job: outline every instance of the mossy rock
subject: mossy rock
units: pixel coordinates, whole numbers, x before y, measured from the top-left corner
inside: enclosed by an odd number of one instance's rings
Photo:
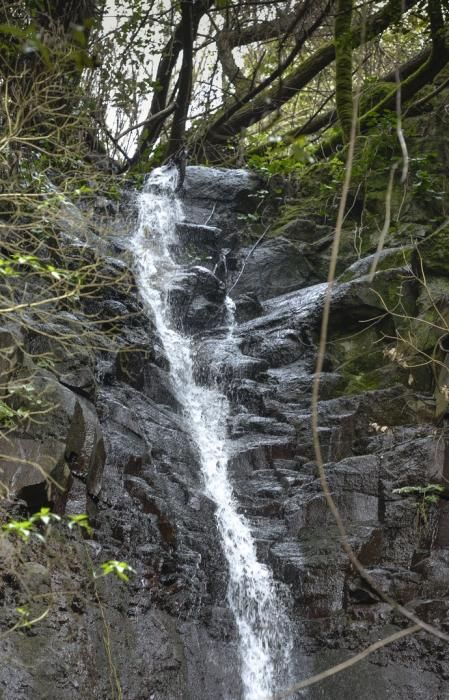
[[[379,328],[369,327],[358,333],[348,336],[335,337],[329,347],[329,354],[333,362],[335,370],[341,375],[342,379],[337,390],[338,395],[357,394],[385,387],[380,370],[387,362],[383,352],[385,346],[382,342],[382,335]]]
[[[290,240],[312,244],[322,240],[325,236],[329,236],[329,246],[332,239],[331,235],[334,230],[329,226],[317,223],[313,218],[307,218],[303,215],[299,215],[271,230],[267,238],[284,237]]]
[[[378,376],[378,369],[371,372],[352,375],[341,393],[343,395],[353,395],[383,388]]]
[[[419,222],[413,221],[415,222],[401,222],[391,227],[390,232],[390,239],[395,245],[408,244],[416,244],[420,242],[432,233],[432,225],[428,223]]]
[[[398,283],[397,269],[392,279],[389,273],[381,272],[379,278],[385,284],[392,285],[392,289],[383,293],[383,298],[388,297],[392,305],[401,313],[399,317],[388,314],[375,324],[351,335],[334,332],[329,345],[329,356],[332,362],[333,369],[343,377],[337,389],[337,395],[347,395],[358,394],[379,389],[386,389],[398,384],[411,387],[415,390],[430,391],[433,385],[433,370],[431,361],[426,362],[422,355],[412,346],[398,341],[396,337],[410,337],[410,327],[416,321],[413,315],[417,300],[413,294],[407,300],[407,294]],[[397,330],[401,323],[407,324],[401,334]],[[341,328],[340,324],[335,328]]]
[[[442,277],[434,277],[430,276],[422,281],[417,301],[417,311],[415,317],[410,318],[406,330],[406,336],[411,347],[416,349],[417,355],[421,355],[421,362],[428,358],[430,362],[438,348],[440,340],[449,333],[449,279]]]
[[[337,389],[338,395],[353,395],[381,389],[388,389],[401,384],[405,387],[409,387],[414,391],[431,392],[434,380],[431,365],[415,368],[401,367],[392,362],[388,362],[387,364],[367,372],[355,372],[351,375],[348,371],[343,375],[346,379],[346,383],[342,382]]]
[[[400,326],[402,321],[402,317],[414,316],[416,307],[416,301],[418,290],[418,282],[408,267],[402,268],[394,268],[383,270],[378,270],[375,274],[372,283],[372,288],[386,312],[393,316],[396,328]]]
[[[413,263],[414,251],[414,246],[403,246],[398,248],[390,248],[382,250],[376,267],[376,271],[386,270],[411,267]],[[338,282],[347,282],[369,273],[376,254],[371,255],[356,261],[339,277]]]
[[[432,308],[437,308],[442,310],[449,305],[449,277],[429,275],[421,281],[420,289],[417,301],[417,306],[418,314]]]
[[[371,327],[365,329],[358,333],[333,338],[329,346],[329,352],[335,364],[335,371],[342,373],[351,373],[365,371],[377,368],[382,363],[383,349],[380,340],[381,336],[375,327]]]
[[[424,271],[433,273],[438,275],[449,276],[449,223],[439,227],[418,244],[418,250],[421,258]]]

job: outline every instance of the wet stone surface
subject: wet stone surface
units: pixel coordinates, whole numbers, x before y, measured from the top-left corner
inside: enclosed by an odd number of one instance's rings
[[[239,269],[223,279],[211,272],[221,249],[233,248],[237,262],[246,256],[245,246],[239,244],[239,214],[252,208],[248,194],[261,185],[247,173],[188,168],[183,194],[185,213],[180,239],[211,257],[207,265],[185,263],[185,273],[174,279],[170,293],[177,321],[194,339],[197,381],[218,383],[232,403],[228,429],[231,456],[229,470],[239,508],[249,519],[259,555],[289,592],[290,615],[297,632],[294,675],[299,680],[337,663],[407,625],[351,567],[341,547],[341,538],[321,490],[311,431],[311,392],[325,286],[279,240],[261,247],[233,291],[237,320],[231,336],[226,328],[225,289],[230,287]],[[94,540],[86,544],[103,559],[127,560],[137,571],[127,586],[103,580],[100,591],[114,667],[126,700],[237,700],[242,697],[236,629],[227,604],[227,569],[218,537],[213,502],[205,495],[196,449],[189,434],[169,376],[170,357],[165,357],[151,320],[123,321],[119,351],[95,356],[81,346],[60,360],[54,373],[42,374],[61,406],[52,426],[12,436],[19,449],[33,456],[44,443],[55,457],[52,474],[63,479],[69,453],[86,476],[95,530]],[[433,397],[416,391],[395,367],[387,383],[364,386],[346,373],[348,347],[338,334],[379,313],[379,302],[362,261],[350,269],[351,279],[337,286],[332,307],[338,322],[332,329],[326,367],[320,383],[319,432],[329,486],[347,529],[350,544],[378,587],[428,621],[447,631],[449,564],[446,501],[424,504],[394,491],[406,486],[440,482],[448,476],[444,425],[435,425],[428,407]],[[12,635],[0,641],[4,658],[18,661],[3,664],[0,674],[0,696],[7,700],[43,699],[96,700],[112,697],[103,642],[104,626],[95,600],[86,599],[82,614],[62,604],[30,634]],[[449,666],[446,643],[421,633],[389,645],[357,665],[297,696],[318,700],[346,700],[350,697],[372,700],[443,700],[449,696]],[[86,509],[86,486],[66,476],[66,508],[73,512]],[[15,473],[17,494],[39,482],[33,470]],[[395,283],[402,273],[395,264],[377,279],[378,290]],[[24,361],[14,350],[14,329],[0,338],[17,365]],[[112,288],[105,303],[140,306],[137,298],[117,299]],[[12,465],[3,459],[2,470],[13,479]],[[45,571],[33,577],[45,583]]]

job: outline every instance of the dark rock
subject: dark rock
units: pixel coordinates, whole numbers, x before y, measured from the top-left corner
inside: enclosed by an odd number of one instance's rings
[[[337,286],[332,296],[332,317],[331,328],[344,327],[344,321],[347,326],[359,322],[363,319],[366,321],[379,315],[379,311],[393,314],[397,305],[401,299],[403,314],[414,311],[417,293],[417,282],[410,272],[410,268],[404,267],[377,271],[373,280],[367,274],[348,282],[343,283]]]
[[[226,202],[234,206],[237,202],[244,201],[261,183],[260,178],[246,170],[232,170],[216,168],[208,168],[201,166],[189,166],[186,170],[186,177],[184,183],[184,198],[187,203],[197,200],[204,200],[215,203],[220,202]]]
[[[82,322],[75,316],[61,313],[57,322],[43,323],[31,318],[25,338],[24,347],[31,359],[36,358],[36,363],[49,367],[61,383],[92,400],[95,398],[96,384],[94,375],[95,355],[91,347],[91,339],[83,327]]]
[[[118,213],[118,203],[103,196],[96,196],[94,203],[94,210],[100,214],[105,214],[111,216],[113,216]]]
[[[209,168],[198,166],[189,166],[186,170],[183,199],[185,220],[202,226],[209,226],[221,228],[223,234],[221,247],[234,248],[237,244],[239,232],[242,228],[241,216],[254,210],[257,203],[248,196],[260,188],[262,183],[259,177],[254,174],[244,170],[232,170]]]
[[[78,313],[57,310],[48,325],[29,313],[24,329],[6,326],[0,335],[0,369],[9,384],[26,378],[49,409],[41,423],[26,420],[2,439],[1,481],[32,510],[57,497],[47,489],[49,475],[64,488],[57,508],[73,513],[86,511],[86,491],[95,528],[95,540],[58,539],[48,561],[37,561],[33,548],[19,573],[35,595],[52,594],[57,602],[41,625],[1,638],[2,654],[18,663],[1,665],[0,680],[7,700],[55,697],[70,700],[111,697],[110,659],[124,698],[219,700],[242,697],[236,627],[227,602],[227,569],[217,532],[214,505],[204,493],[199,457],[170,381],[169,362],[151,320],[144,318],[126,262],[129,246],[121,223],[111,222],[111,244],[81,227],[82,218],[71,212],[65,239],[73,266],[87,260],[103,265],[109,282],[99,295],[85,304],[104,325],[94,338],[56,345],[44,335],[69,334],[79,325]],[[303,288],[321,277],[316,239],[325,231],[311,219],[296,222],[295,244],[282,238],[263,241],[248,259],[236,289],[236,324],[230,324],[223,280],[205,267],[186,266],[174,280],[170,294],[175,321],[191,335],[197,380],[216,384],[229,396],[229,472],[238,506],[250,523],[259,556],[288,590],[291,618],[297,632],[292,662],[299,678],[341,662],[399,627],[399,617],[351,567],[321,487],[313,440],[311,397],[326,284]],[[318,433],[329,487],[347,530],[348,541],[377,586],[433,624],[445,627],[448,609],[447,501],[427,502],[396,489],[444,482],[448,478],[445,426],[434,424],[434,397],[412,383],[383,359],[384,338],[402,329],[394,304],[408,314],[428,314],[425,295],[397,256],[401,249],[385,250],[373,282],[368,277],[371,258],[356,262],[333,288],[330,334],[318,405]],[[449,674],[443,642],[415,634],[308,690],[311,700],[344,700],[350,695],[368,700],[446,698]],[[243,215],[252,209],[259,180],[245,172],[188,168],[184,189],[186,220],[179,228],[183,260],[205,258],[212,269],[224,247],[241,263],[227,273],[227,282],[235,281],[249,250],[238,249]],[[125,587],[108,577],[95,579],[101,610],[93,597],[90,571],[109,559],[127,560],[137,572]],[[2,571],[0,591],[9,629],[17,622],[13,612],[19,604],[20,576],[6,580]],[[443,305],[443,267],[432,258],[427,269],[433,275],[428,284]],[[13,553],[6,538],[0,539],[2,561],[8,562]],[[375,386],[365,381],[369,371],[385,371]],[[39,367],[39,357],[52,353],[51,371]],[[18,394],[6,400],[16,410],[23,398]],[[423,347],[439,339],[425,337]],[[65,567],[53,574],[61,558]]]
[[[257,377],[268,369],[269,365],[265,359],[251,357],[241,352],[235,339],[229,336],[224,338],[207,338],[197,345],[195,352],[195,375],[200,383],[217,383],[222,385],[226,391],[226,382],[235,382],[245,378],[252,379]]]
[[[101,488],[102,471],[105,457],[102,433],[94,408],[88,401],[57,382],[50,373],[42,371],[32,378],[33,393],[39,398],[39,407],[52,418],[43,425],[32,420],[25,429],[18,428],[3,440],[1,463],[2,482],[10,494],[21,494],[32,500],[38,506],[36,493],[42,493],[42,504],[54,501],[56,509],[62,508],[70,485],[72,472],[78,474],[85,480],[89,494],[97,496]],[[21,401],[17,395],[16,400]]]
[[[169,300],[173,315],[178,325],[187,331],[197,331],[223,322],[225,311],[223,304],[226,295],[224,284],[207,268],[196,266],[175,274],[168,290]]]
[[[245,295],[240,295],[236,301],[236,318],[239,323],[249,320],[259,316],[263,313],[263,308],[256,294],[243,294]]]
[[[295,218],[295,219],[287,223],[278,230],[283,236],[291,240],[308,243],[313,243],[332,232],[328,226],[321,225],[312,219],[300,218]]]
[[[198,224],[185,221],[177,223],[177,231],[181,246],[182,251],[191,247],[195,253],[207,256],[216,256],[220,248],[222,231],[218,227]]]
[[[236,285],[233,289],[232,296],[236,298],[243,294],[254,293],[262,300],[282,295],[294,290],[314,285],[319,279],[305,256],[304,251],[288,240],[281,237],[261,243],[252,253],[250,248],[241,251],[240,263],[232,281]]]

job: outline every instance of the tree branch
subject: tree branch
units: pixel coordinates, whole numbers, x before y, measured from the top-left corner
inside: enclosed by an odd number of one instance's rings
[[[268,114],[276,110],[291,99],[335,59],[335,42],[329,42],[302,63],[297,70],[280,84],[268,91],[265,91],[249,103],[242,106],[225,120],[223,116],[210,126],[203,138],[211,144],[225,143],[229,138],[235,136],[243,129],[259,121]],[[364,32],[362,22],[356,24],[351,32],[352,49],[356,48],[361,45],[363,39],[366,43],[383,32],[390,24],[397,8],[397,0],[389,0],[388,4],[368,21]],[[417,4],[419,0],[404,0],[404,9],[408,10]]]
[[[235,115],[234,121],[239,122],[238,115],[239,111],[255,98],[284,73],[286,69],[290,66],[303,47],[305,42],[316,30],[320,25],[323,19],[328,13],[333,0],[329,0],[320,16],[315,19],[310,27],[304,28],[300,35],[297,39],[294,47],[285,60],[281,62],[277,69],[257,86],[240,99],[223,113],[209,129],[204,138],[212,142],[221,141],[229,136],[226,132],[222,138],[221,132],[225,126],[225,132],[229,131],[229,125],[232,124],[232,119]],[[307,4],[303,8],[303,13],[296,18],[290,32],[294,31],[298,23],[303,19],[307,9]],[[257,105],[261,100],[266,107],[266,96],[260,96]],[[259,120],[250,118],[246,126]],[[254,102],[249,107],[250,113]]]
[[[193,46],[198,25],[194,28],[192,7],[194,0],[181,0],[181,12],[182,16],[181,21],[182,32],[183,54],[182,63],[179,78],[179,86],[170,137],[166,154],[168,156],[172,155],[181,147],[185,132],[186,122],[190,101],[192,86],[193,62]]]
[[[152,125],[151,130],[145,127],[140,136],[136,150],[131,159],[131,167],[145,159],[161,132],[166,116],[153,120],[156,115],[161,114],[165,110],[173,72],[183,46],[183,36],[184,26],[182,18],[174,30],[172,35],[162,52],[156,75],[156,85],[149,111],[144,121]],[[201,18],[212,5],[215,0],[197,0],[192,6],[192,33],[196,35]]]
[[[316,113],[301,126],[289,132],[286,136],[287,138],[294,139],[304,135],[312,134],[329,127],[337,121],[337,112],[335,108],[322,113],[322,109],[329,100],[334,96],[330,95],[320,106]],[[414,73],[415,71],[427,62],[431,53],[431,48],[427,48],[400,66],[398,70],[400,79],[404,80]],[[393,71],[382,76],[379,80],[380,83],[395,82],[395,72]],[[363,99],[363,88],[362,90],[362,101]]]

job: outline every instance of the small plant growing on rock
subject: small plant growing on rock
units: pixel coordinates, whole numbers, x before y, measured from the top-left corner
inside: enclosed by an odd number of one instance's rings
[[[90,524],[88,518],[87,514],[77,514],[73,515],[67,515],[68,522],[68,526],[69,530],[73,530],[76,527],[83,529],[90,535],[93,533],[93,529]]]
[[[28,518],[19,520],[9,519],[6,523],[2,525],[2,531],[8,535],[16,536],[26,543],[34,537],[44,544],[49,533],[48,527],[53,523],[59,523],[66,524],[69,530],[72,531],[77,528],[85,531],[89,536],[93,534],[93,529],[86,514],[80,514],[68,515],[64,518],[54,513],[47,507],[42,507],[40,511],[32,515]],[[135,571],[127,562],[114,560],[110,560],[99,565],[102,572],[93,574],[94,578],[98,578],[113,574],[123,581],[129,581],[128,573],[135,573]],[[46,528],[42,534],[42,527]]]
[[[58,514],[52,513],[48,507],[42,507],[39,512],[24,520],[16,520],[12,519],[2,526],[2,530],[7,533],[16,535],[25,542],[28,542],[31,536],[33,536],[45,543],[45,537],[37,530],[38,525],[42,525],[47,528],[51,522],[60,522],[61,518]]]
[[[99,578],[112,574],[121,580],[127,582],[129,581],[129,577],[127,574],[127,572],[135,573],[135,571],[128,563],[121,561],[114,560],[110,560],[106,562],[101,564],[100,567],[102,569],[102,573],[94,574],[95,578]]]
[[[445,489],[441,484],[428,483],[430,484],[415,486],[405,486],[393,490],[394,495],[395,494],[415,497],[418,523],[428,524],[429,516],[429,510],[432,505],[438,503]]]

